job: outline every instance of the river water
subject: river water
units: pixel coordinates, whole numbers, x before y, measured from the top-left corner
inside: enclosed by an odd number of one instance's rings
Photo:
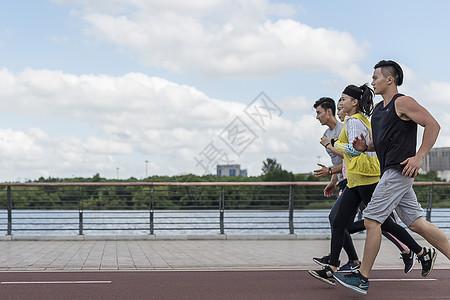
[[[21,210],[15,209],[12,213],[12,235],[76,235],[80,233],[80,218],[82,222],[82,233],[86,235],[93,235],[150,234],[150,211],[127,211],[123,210],[109,211],[83,211],[81,218],[79,210]],[[153,217],[154,234],[161,235],[202,234],[220,234],[220,213],[216,210],[181,210],[174,211],[163,210],[154,212]],[[224,212],[224,234],[289,234],[289,212],[285,210],[230,210]],[[328,218],[329,210],[294,210],[294,234],[325,234],[330,233]],[[450,209],[432,209],[431,221],[445,232],[450,234]],[[7,234],[8,222],[7,213],[4,209],[0,214],[0,234]]]

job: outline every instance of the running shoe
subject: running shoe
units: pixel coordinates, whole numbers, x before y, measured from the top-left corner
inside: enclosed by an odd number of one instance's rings
[[[330,254],[327,255],[320,258],[315,257],[314,256],[313,261],[322,266],[327,266],[329,264],[330,258]]]
[[[412,251],[409,252],[411,253],[401,253],[401,258],[403,261],[405,265],[404,270],[405,273],[409,273],[413,268],[415,264],[416,259],[416,254]]]
[[[347,288],[351,289],[357,292],[365,295],[366,294],[369,287],[369,281],[367,280],[363,280],[360,275],[359,271],[356,271],[356,272],[345,275],[338,273],[337,272],[333,273],[333,277],[342,285]]]
[[[357,264],[355,263],[351,260],[349,260],[345,265],[341,266],[338,270],[338,272],[346,273],[353,272],[359,269],[361,265],[362,264]]]
[[[335,282],[333,276],[333,272],[331,268],[327,265],[321,270],[309,270],[308,273],[314,277],[320,280],[333,286],[335,286]]]
[[[418,256],[418,260],[421,262],[422,268],[422,276],[425,277],[429,275],[432,271],[434,267],[435,262],[437,255],[436,251],[434,248],[424,247],[424,253],[420,256]]]

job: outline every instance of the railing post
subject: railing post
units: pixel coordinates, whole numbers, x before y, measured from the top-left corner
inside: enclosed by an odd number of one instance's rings
[[[431,222],[431,215],[432,207],[433,189],[433,185],[430,185],[428,189],[427,209],[426,212],[426,220],[429,222]]]
[[[290,185],[289,188],[289,232],[290,234],[294,234],[294,202],[295,196],[294,185]]]
[[[224,186],[221,186],[219,200],[219,218],[220,228],[220,234],[224,234],[224,211],[225,203],[224,205],[225,199]]]
[[[83,235],[83,231],[84,227],[83,222],[83,210],[84,206],[83,205],[82,190],[82,186],[80,186],[79,189],[79,194],[78,198],[79,206],[79,235]]]
[[[154,209],[155,205],[154,200],[154,187],[152,186],[150,186],[149,195],[149,215],[150,221],[149,219],[150,233],[152,235],[154,235]]]
[[[13,208],[12,201],[12,197],[11,186],[7,186],[7,216],[8,220],[7,231],[7,235],[12,235],[12,206]]]

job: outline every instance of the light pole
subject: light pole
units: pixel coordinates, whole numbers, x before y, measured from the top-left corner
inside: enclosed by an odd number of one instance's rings
[[[117,181],[119,178],[119,167],[116,168],[117,172]]]
[[[146,166],[146,172],[145,173],[147,179],[148,176],[148,160],[145,160]]]

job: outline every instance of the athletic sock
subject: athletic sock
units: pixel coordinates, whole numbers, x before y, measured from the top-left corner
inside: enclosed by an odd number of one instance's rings
[[[422,248],[423,251],[421,255],[416,254],[418,258],[421,257],[423,257],[427,252],[426,253],[426,249],[427,248],[423,247]]]
[[[359,272],[356,272],[360,275],[359,276],[363,283],[367,283],[369,279],[364,276]]]

